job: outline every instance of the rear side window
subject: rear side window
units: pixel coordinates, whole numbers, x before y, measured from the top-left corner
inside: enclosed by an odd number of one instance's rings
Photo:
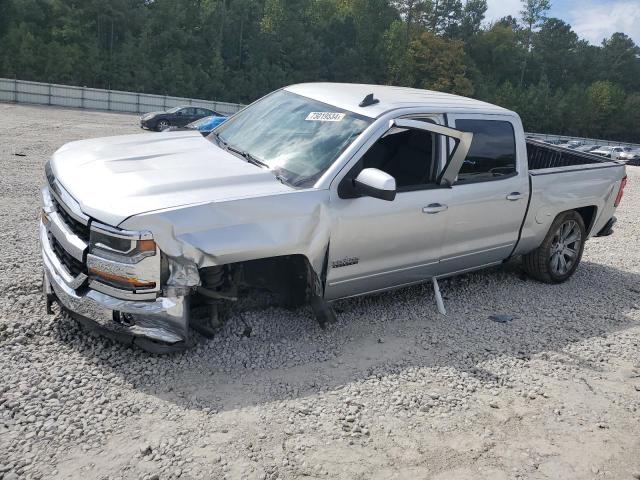
[[[457,183],[467,183],[497,179],[501,177],[512,175],[516,173],[516,147],[514,130],[510,122],[487,120],[471,120],[457,119],[456,128],[460,130],[473,133],[474,137],[469,151],[459,173]]]

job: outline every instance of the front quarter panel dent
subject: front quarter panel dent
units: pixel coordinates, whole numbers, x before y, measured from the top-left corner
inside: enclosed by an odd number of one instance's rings
[[[184,271],[185,265],[193,264],[198,268],[222,265],[256,259],[298,254],[306,256],[317,276],[321,278],[324,259],[329,241],[330,221],[328,210],[329,190],[310,189],[262,197],[209,203],[143,214],[131,217],[121,224],[121,228],[150,230],[161,251],[173,261],[175,275],[169,276],[186,286],[195,281],[195,274]]]

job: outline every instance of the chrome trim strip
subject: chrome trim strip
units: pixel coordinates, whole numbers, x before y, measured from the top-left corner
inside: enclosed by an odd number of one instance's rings
[[[89,280],[89,288],[113,297],[128,300],[156,300],[158,291],[147,293],[136,293],[129,291],[119,289],[95,280]]]
[[[58,214],[56,212],[47,214],[50,221],[49,231],[69,254],[82,263],[83,259],[84,253],[88,246],[88,244],[70,231]]]
[[[360,293],[353,294],[342,297],[338,297],[330,301],[332,302],[339,300],[361,297],[362,296],[396,290],[399,289],[431,281],[432,276],[421,278],[421,279],[400,284],[389,286],[367,291]]]
[[[499,261],[492,262],[485,264],[481,265],[463,269],[439,275],[434,278],[440,279],[444,279],[461,274],[470,272],[495,266],[501,265],[504,262],[501,260]]]
[[[72,217],[83,225],[89,225],[90,217],[89,217],[83,213],[78,202],[69,194],[64,189],[57,180],[52,180],[54,181],[49,183],[49,190],[51,194],[62,208]]]
[[[50,222],[49,227],[49,231],[69,254],[79,261],[83,262],[85,252],[89,244],[73,233],[57,212],[52,203],[49,188],[42,188],[43,208]]]
[[[43,204],[43,210],[47,213],[55,212],[56,210],[54,205],[52,201],[52,195],[49,187],[43,187],[41,190],[41,197]]]
[[[114,236],[122,239],[131,240],[153,240],[153,236],[151,232],[147,231],[142,231],[138,232],[134,231],[129,231],[116,228],[103,224],[94,221],[91,225],[91,230],[95,230],[101,233],[108,235]]]
[[[479,250],[464,254],[450,257],[443,258],[439,261],[442,263],[453,260],[470,256],[489,252],[506,248],[512,247],[515,243],[510,243],[502,245],[485,249]]]
[[[438,261],[435,261],[427,263],[397,269],[389,270],[372,274],[341,280],[334,282],[328,284],[331,286],[333,286],[360,280],[377,277],[389,274],[401,272],[419,268],[437,264],[440,262]]]
[[[43,263],[47,266],[49,270],[57,275],[65,285],[74,290],[78,288],[86,281],[87,277],[83,272],[76,277],[73,277],[60,262],[50,246],[46,226],[40,221],[40,238],[42,250]]]

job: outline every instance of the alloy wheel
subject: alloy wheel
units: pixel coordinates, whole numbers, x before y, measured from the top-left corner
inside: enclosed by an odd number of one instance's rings
[[[582,241],[582,236],[580,228],[578,224],[575,220],[568,220],[562,223],[554,235],[551,246],[550,257],[550,267],[553,274],[559,276],[566,275],[573,267],[577,261]]]

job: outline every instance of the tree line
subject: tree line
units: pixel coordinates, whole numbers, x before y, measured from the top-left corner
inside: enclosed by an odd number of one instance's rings
[[[597,46],[581,39],[564,20],[548,17],[550,0],[524,0],[520,17],[506,17],[488,25],[484,20],[488,4],[483,0],[0,0],[0,76],[30,80],[246,103],[281,86],[297,82],[324,81],[392,84],[450,92],[485,100],[519,112],[528,131],[640,142],[640,48],[625,33],[616,33]]]

